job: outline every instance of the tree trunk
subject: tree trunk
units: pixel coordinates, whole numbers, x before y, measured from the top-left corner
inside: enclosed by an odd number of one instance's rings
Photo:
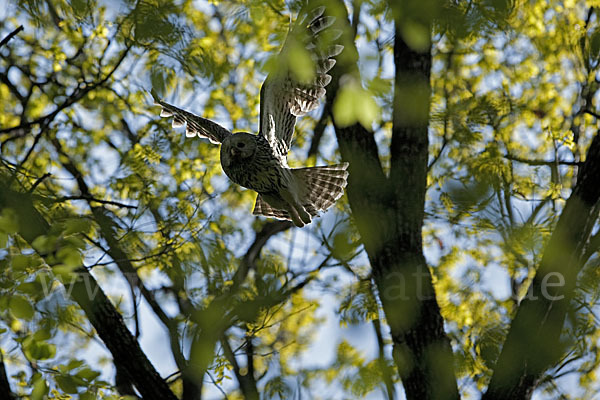
[[[350,163],[347,193],[353,217],[368,255],[384,312],[391,331],[394,348],[393,355],[408,399],[459,399],[450,342],[443,329],[443,320],[435,296],[431,274],[426,264],[422,247],[422,229],[426,187],[428,148],[428,124],[431,56],[429,50],[419,53],[410,49],[397,33],[394,49],[396,69],[394,115],[391,152],[392,164],[390,176],[386,176],[381,166],[373,134],[358,123],[347,127],[339,126],[332,115],[342,158]],[[344,43],[347,55],[340,55],[341,61],[331,74],[335,76],[328,90],[328,106],[330,110],[339,86],[339,78],[345,74],[358,76],[353,40],[347,39]],[[408,95],[414,109],[408,115],[401,100]],[[408,82],[417,93],[406,92]],[[342,17],[347,22],[347,14]],[[343,62],[354,57],[350,62]]]
[[[584,256],[593,226],[597,220],[600,207],[600,135],[596,134],[588,151],[587,158],[579,173],[577,182],[570,197],[567,202],[544,252],[539,268],[531,285],[532,296],[527,296],[521,303],[511,326],[497,363],[487,391],[483,400],[508,399],[530,399],[537,384],[545,371],[555,365],[563,354],[565,349],[560,337],[571,301],[575,292],[577,276],[585,262]]]

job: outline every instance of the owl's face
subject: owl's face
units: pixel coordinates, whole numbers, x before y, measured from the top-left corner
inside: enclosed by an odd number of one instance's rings
[[[226,167],[230,166],[233,163],[249,159],[253,156],[256,150],[256,139],[254,135],[244,132],[240,132],[227,137],[222,144],[220,153],[221,157],[221,163]]]

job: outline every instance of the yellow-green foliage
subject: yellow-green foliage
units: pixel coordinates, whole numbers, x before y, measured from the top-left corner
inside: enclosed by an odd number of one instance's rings
[[[282,240],[268,249],[241,284],[235,281],[244,254],[265,222],[250,216],[255,193],[230,184],[221,171],[218,147],[199,139],[189,140],[158,116],[147,92],[152,88],[174,103],[234,130],[257,132],[260,84],[273,64],[267,60],[278,51],[299,8],[295,2],[246,0],[218,3],[187,0],[125,0],[113,9],[92,0],[9,1],[0,24],[0,40],[22,23],[25,29],[0,48],[0,196],[7,190],[25,193],[48,224],[47,233],[29,243],[23,238],[29,226],[43,223],[35,219],[19,219],[13,205],[0,209],[0,327],[3,361],[10,367],[13,390],[24,398],[119,399],[110,376],[101,375],[110,364],[105,357],[92,364],[77,355],[97,338],[83,312],[59,288],[68,290],[82,265],[91,271],[134,330],[133,302],[113,287],[123,282],[110,248],[118,247],[135,273],[150,286],[158,303],[170,309],[182,350],[211,327],[201,325],[202,318],[231,327],[215,341],[208,376],[233,399],[242,397],[231,380],[235,367],[223,341],[227,341],[240,361],[251,343],[260,390],[269,398],[290,398],[306,391],[308,398],[360,398],[384,388],[386,377],[397,383],[399,378],[390,361],[390,343],[365,256],[343,200],[335,211],[340,225],[328,230],[317,222],[305,229],[310,247],[301,263],[288,246],[296,234],[280,233]],[[429,46],[426,21],[434,18],[430,115],[414,115],[415,96],[427,96],[429,88],[404,82],[399,100],[404,121],[416,122],[429,117],[430,163],[423,239],[438,298],[455,353],[457,377],[466,397],[485,388],[514,310],[533,276],[543,248],[576,178],[576,168],[598,128],[597,78],[600,61],[600,28],[598,11],[587,17],[595,1],[404,1],[397,9],[404,40],[418,50]],[[393,83],[391,11],[385,1],[346,2],[348,7],[362,4],[357,33],[362,81],[347,75],[332,110],[341,126],[356,123],[375,128],[383,164],[388,164],[392,123]],[[598,263],[593,259],[581,274],[578,309],[570,315],[565,334],[579,387],[590,398],[598,391],[598,328],[592,311],[598,300]],[[330,354],[320,355],[312,348],[327,321],[320,311],[327,307],[340,313],[334,326],[379,331],[384,359],[337,337],[330,340]],[[298,120],[290,165],[303,164],[318,114]],[[283,60],[300,79],[311,62],[302,48],[294,48]],[[326,131],[320,153],[307,164],[338,161],[337,144]],[[559,390],[550,378],[542,388],[558,398]],[[182,383],[175,375],[170,386],[180,396]],[[322,299],[337,301],[333,308]]]

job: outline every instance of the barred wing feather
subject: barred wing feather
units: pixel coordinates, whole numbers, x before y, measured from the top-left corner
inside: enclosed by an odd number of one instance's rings
[[[320,100],[326,93],[325,87],[331,80],[331,76],[326,73],[335,65],[335,58],[343,49],[342,45],[328,45],[334,40],[338,38],[341,32],[330,28],[334,21],[333,17],[323,15],[325,8],[319,7],[302,17],[294,24],[278,57],[282,61],[298,42],[307,50],[313,59],[314,71],[314,80],[306,82],[302,82],[295,78],[290,70],[285,67],[270,73],[261,87],[260,100],[260,134],[264,135],[277,155],[284,160],[291,145],[296,118],[305,114],[317,108]],[[286,61],[279,64],[285,66]]]
[[[193,137],[197,136],[209,139],[211,143],[217,144],[222,142],[227,136],[232,134],[229,130],[216,123],[176,107],[160,99],[153,88],[151,94],[156,105],[160,105],[162,108],[160,115],[162,117],[173,117],[172,127],[177,128],[186,125],[186,137]]]

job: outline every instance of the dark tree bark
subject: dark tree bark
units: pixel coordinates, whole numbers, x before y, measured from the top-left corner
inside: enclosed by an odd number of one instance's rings
[[[77,271],[77,279],[70,294],[72,299],[79,304],[94,328],[111,353],[115,364],[124,377],[135,386],[144,399],[166,400],[170,399],[175,400],[175,396],[144,354],[136,340],[126,326],[121,315],[99,287],[95,279],[87,270],[81,268]],[[48,234],[50,230],[49,224],[35,207],[30,193],[20,193],[13,190],[4,182],[0,182],[0,209],[11,208],[17,214],[19,222],[19,235],[30,244],[39,236]],[[51,255],[41,255],[47,257]]]
[[[6,44],[15,36],[24,29],[22,25],[20,25],[20,26],[10,33],[4,38],[0,41],[0,48]]]
[[[483,400],[508,399],[530,399],[544,371],[554,366],[563,354],[565,349],[560,337],[575,291],[577,276],[586,260],[585,256],[592,229],[597,220],[600,207],[600,134],[597,133],[590,146],[586,160],[579,172],[577,182],[558,221],[555,229],[547,245],[531,287],[532,296],[527,296],[520,304],[504,344],[487,391]]]
[[[396,67],[395,96],[391,152],[392,161],[390,175],[386,176],[382,168],[373,134],[358,123],[350,126],[339,126],[332,116],[342,158],[350,163],[347,193],[355,222],[369,258],[378,292],[391,332],[394,348],[393,355],[408,399],[455,399],[459,397],[453,366],[453,360],[450,342],[443,329],[443,321],[433,288],[431,275],[423,255],[421,230],[423,224],[428,152],[428,125],[431,55],[429,50],[418,52],[411,50],[397,32],[395,40],[394,57]],[[352,39],[347,39],[345,52],[333,73],[334,78],[328,90],[328,107],[333,104],[340,78],[345,75],[357,77],[356,52]],[[409,113],[404,108],[407,97],[412,107]],[[347,16],[343,9],[341,19],[347,22]]]
[[[0,353],[0,398],[2,399],[11,400],[16,399],[15,394],[11,390],[6,371],[4,362]]]
[[[105,241],[107,246],[106,251],[115,263],[132,288],[137,288],[157,316],[168,330],[170,339],[170,348],[177,366],[180,371],[183,389],[182,400],[201,400],[203,382],[201,378],[196,378],[193,373],[189,371],[188,363],[180,347],[180,337],[176,320],[169,317],[155,298],[152,292],[146,288],[136,269],[120,243],[113,230],[115,223],[105,208],[94,206],[94,198],[86,182],[82,173],[75,163],[64,150],[62,145],[57,138],[51,138],[51,142],[57,153],[62,156],[61,164],[75,179],[82,199],[86,199],[95,221],[100,229],[100,235]],[[118,390],[122,395],[131,394],[122,389]],[[117,367],[117,378],[120,374]]]
[[[247,369],[245,373],[242,373],[239,364],[226,336],[224,334],[221,339],[221,343],[226,357],[233,367],[233,371],[238,381],[240,390],[245,400],[259,400],[260,396],[258,390],[258,386],[254,374],[254,370],[253,347],[251,338],[249,338],[245,348],[247,357]]]

